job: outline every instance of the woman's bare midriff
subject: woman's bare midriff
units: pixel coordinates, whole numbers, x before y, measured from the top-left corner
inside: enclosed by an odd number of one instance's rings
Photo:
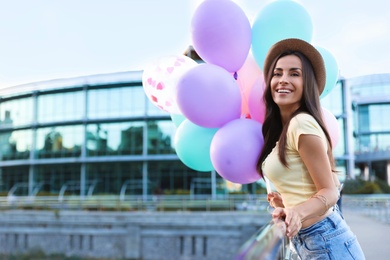
[[[302,229],[305,228],[309,227],[314,224],[317,223],[317,222],[322,220],[327,217],[333,213],[333,208],[330,208],[325,214],[321,216],[315,217],[308,219],[303,222],[302,223]]]

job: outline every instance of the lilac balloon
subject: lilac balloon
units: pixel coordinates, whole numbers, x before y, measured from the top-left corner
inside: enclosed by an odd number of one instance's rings
[[[214,64],[222,67],[231,72],[235,72],[241,68],[247,57],[250,49],[252,38],[251,25],[243,10],[235,3],[229,0],[205,0],[199,5],[194,14],[192,20],[192,34],[193,46],[195,50],[202,59],[208,63]]]
[[[226,180],[236,183],[245,184],[254,182],[259,180],[260,176],[257,171],[257,161],[264,144],[264,141],[262,133],[262,124],[252,119],[238,119],[232,121],[225,125],[217,131],[212,140],[210,148],[210,155],[212,163],[216,171]]]
[[[230,121],[239,118],[241,113],[241,96],[239,88],[235,80],[231,74],[219,66],[204,63],[187,71],[179,80],[177,86],[177,103],[184,116],[192,122],[200,126],[212,128],[218,128]]]

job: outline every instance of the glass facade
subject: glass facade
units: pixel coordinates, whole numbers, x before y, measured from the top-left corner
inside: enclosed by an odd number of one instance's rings
[[[381,151],[390,151],[390,123],[386,120],[390,114],[390,104],[377,104],[373,103],[371,104],[367,104],[357,105],[355,109],[356,111],[356,118],[355,122],[356,136],[359,138],[356,138],[356,152],[359,153]]]
[[[0,195],[37,195],[55,196],[64,195],[132,195],[145,196],[157,194],[190,194],[191,190],[197,194],[211,194],[211,178],[220,185],[222,178],[209,172],[197,172],[184,165],[177,157],[173,141],[176,129],[169,114],[157,108],[147,99],[142,86],[142,72],[127,72],[114,74],[93,76],[52,82],[48,85],[44,82],[18,86],[13,89],[0,90],[0,142],[1,146],[0,155]],[[199,178],[207,179],[208,186],[193,188]]]
[[[386,181],[390,184],[390,125],[388,120],[390,112],[390,74],[375,74],[362,77],[358,77],[350,80],[349,83],[350,88],[352,105],[354,116],[354,150],[356,163],[361,173],[365,179],[373,179],[378,178]]]
[[[33,121],[33,99],[30,95],[30,97],[23,97],[19,99],[2,100],[0,108],[0,128],[7,127],[19,127],[31,125]]]
[[[390,125],[388,119],[390,112],[390,74],[374,74],[346,80],[341,78],[334,89],[325,97],[321,101],[322,106],[330,110],[335,115],[338,120],[341,134],[339,142],[334,149],[334,154],[337,160],[338,170],[352,177],[359,176],[366,180],[378,178],[390,184]]]

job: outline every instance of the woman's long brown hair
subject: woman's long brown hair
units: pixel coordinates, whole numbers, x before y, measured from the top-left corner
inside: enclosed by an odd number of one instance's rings
[[[300,113],[307,113],[314,117],[324,132],[328,142],[328,157],[333,172],[335,166],[332,151],[332,143],[324,122],[322,118],[322,114],[317,83],[312,66],[305,56],[299,52],[287,51],[278,56],[273,62],[270,70],[266,76],[265,74],[266,86],[263,98],[266,108],[266,115],[262,130],[264,141],[264,145],[259,157],[257,165],[257,169],[260,175],[264,178],[262,171],[262,165],[265,159],[275,146],[277,141],[279,141],[279,159],[284,166],[288,168],[288,164],[286,160],[286,155],[285,151],[286,143],[286,137],[287,131],[291,118]],[[300,106],[292,115],[283,127],[279,108],[273,99],[270,84],[277,61],[282,57],[287,56],[288,55],[294,55],[300,58],[302,63],[303,75],[303,80],[304,84],[303,89],[303,95]]]

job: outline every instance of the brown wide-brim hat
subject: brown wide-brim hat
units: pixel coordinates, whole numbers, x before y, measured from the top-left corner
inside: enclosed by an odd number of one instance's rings
[[[264,66],[264,75],[266,76],[271,68],[272,63],[278,56],[284,52],[289,51],[296,51],[301,53],[308,59],[311,64],[313,68],[317,83],[320,96],[323,91],[325,87],[326,79],[326,73],[325,64],[322,56],[318,50],[314,46],[307,42],[303,40],[294,38],[288,38],[280,41],[274,44],[270,49],[265,59]]]

